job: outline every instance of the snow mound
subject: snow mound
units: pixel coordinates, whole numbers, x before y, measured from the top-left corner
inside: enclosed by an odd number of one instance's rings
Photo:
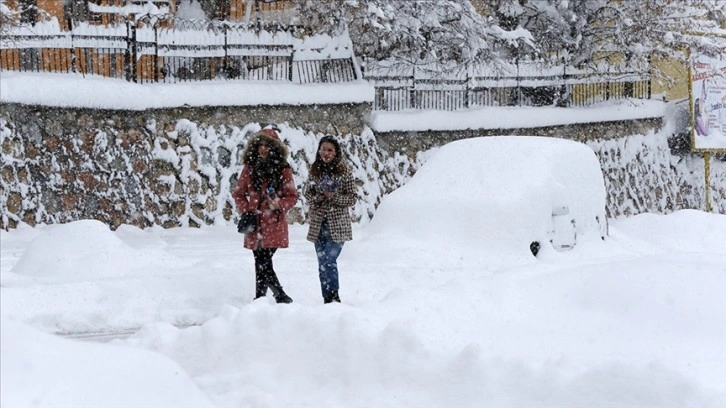
[[[614,226],[629,237],[648,242],[658,247],[680,252],[705,252],[726,255],[726,215],[718,214],[712,214],[696,210],[681,210],[667,215],[644,213],[626,219],[614,221]],[[699,225],[699,228],[694,228],[694,225]]]
[[[10,407],[138,407],[146,406],[163,407],[211,407],[215,406],[199,389],[180,366],[163,355],[146,350],[125,346],[84,343],[65,340],[43,333],[9,319],[2,318],[2,362],[0,375],[2,392],[2,405]]]
[[[606,193],[599,163],[593,151],[584,144],[562,139],[522,136],[502,136],[461,140],[443,146],[430,158],[407,184],[384,198],[372,222],[369,238],[376,240],[391,240],[391,244],[402,250],[406,247],[424,249],[413,256],[420,257],[445,255],[453,258],[480,254],[485,257],[499,256],[531,257],[529,246],[532,241],[549,242],[549,233],[553,227],[553,212],[558,208],[567,207],[569,215],[575,221],[578,242],[589,236],[599,238],[604,232]]]
[[[153,248],[134,249],[123,241],[102,222],[94,220],[82,220],[69,223],[50,226],[48,232],[34,239],[12,270],[13,273],[26,276],[66,280],[78,280],[132,276],[149,269],[168,269],[184,266],[183,262],[169,253]]]

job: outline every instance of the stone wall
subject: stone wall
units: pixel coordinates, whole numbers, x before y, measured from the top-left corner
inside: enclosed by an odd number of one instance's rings
[[[637,134],[610,140],[594,140],[586,142],[597,154],[601,163],[608,197],[607,212],[610,217],[628,216],[646,212],[666,214],[681,209],[691,209],[706,210],[704,156],[700,154],[675,150],[669,146],[667,128],[641,134]],[[712,212],[726,214],[726,156],[716,155],[711,158],[710,190],[712,197]]]
[[[585,142],[597,153],[602,165],[608,196],[608,215],[615,217],[647,212],[665,213],[684,208],[706,209],[702,156],[669,148],[668,139],[674,131],[659,119],[573,125],[530,129],[375,134],[363,124],[371,109],[366,105],[337,105],[310,107],[252,107],[186,108],[139,111],[111,111],[44,107],[5,104],[0,107],[0,228],[13,228],[19,223],[60,223],[89,218],[101,220],[114,228],[123,223],[140,226],[193,226],[234,222],[237,216],[231,194],[241,167],[239,159],[249,134],[268,121],[282,124],[282,138],[289,146],[296,183],[301,187],[319,139],[325,133],[339,136],[354,168],[359,190],[359,202],[354,209],[356,219],[364,222],[372,217],[382,197],[407,181],[426,157],[424,153],[449,141],[470,137],[509,134],[520,134],[564,137]],[[726,164],[722,154],[711,161],[711,189],[714,212],[726,214]],[[290,222],[304,222],[306,203],[302,198],[290,215]]]
[[[340,134],[359,133],[363,130],[372,107],[367,103],[351,104],[290,106],[286,105],[273,106],[267,105],[251,106],[182,107],[167,109],[147,109],[142,111],[110,110],[78,108],[65,108],[7,103],[3,103],[0,107],[0,118],[11,124],[18,124],[18,131],[37,144],[49,136],[61,137],[65,133],[76,131],[91,131],[97,129],[112,128],[120,132],[136,132],[145,133],[162,131],[174,125],[176,121],[183,118],[203,126],[214,126],[241,127],[248,123],[286,123],[292,127],[298,127],[314,133]],[[151,122],[157,123],[157,129],[148,130],[146,125]]]
[[[289,145],[292,155],[291,161],[298,186],[302,186],[309,162],[314,159],[317,139],[325,134],[339,134],[353,164],[359,181],[360,199],[355,209],[356,219],[369,219],[383,195],[402,184],[413,171],[412,162],[399,155],[391,155],[379,149],[372,133],[362,124],[370,109],[369,105],[340,105],[296,107],[187,108],[139,111],[113,111],[57,108],[4,104],[0,109],[0,228],[13,228],[19,223],[61,223],[79,219],[98,219],[114,227],[123,223],[140,226],[160,225],[165,227],[224,223],[237,219],[231,194],[241,168],[240,155],[247,141],[247,135],[258,130],[261,123],[274,122],[282,125],[282,138]],[[305,203],[303,199],[290,214],[291,221],[304,221]]]

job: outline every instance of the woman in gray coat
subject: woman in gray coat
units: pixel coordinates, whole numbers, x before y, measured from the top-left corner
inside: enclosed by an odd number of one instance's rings
[[[319,143],[316,158],[311,167],[309,179],[304,186],[303,193],[309,204],[309,211],[308,218],[309,228],[307,239],[315,244],[319,268],[319,275],[324,303],[340,302],[337,260],[345,241],[352,240],[352,229],[349,208],[355,204],[357,198],[352,173],[349,167],[343,160],[341,148],[337,140],[329,136],[324,136]]]

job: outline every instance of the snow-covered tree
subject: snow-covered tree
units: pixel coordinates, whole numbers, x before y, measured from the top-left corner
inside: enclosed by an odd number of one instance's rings
[[[630,45],[620,44],[634,54],[641,53],[645,51],[655,55],[662,55],[674,57],[681,59],[687,56],[689,51],[717,54],[723,53],[725,42],[713,36],[714,41],[704,40],[704,35],[708,37],[714,34],[725,35],[726,30],[720,29],[726,13],[726,3],[722,0],[647,0],[644,7],[639,9],[625,1],[623,12],[637,17],[632,23],[626,26],[624,30],[628,37],[641,40]]]
[[[619,63],[628,68],[642,67],[652,56],[668,56],[685,61],[690,50],[713,53],[723,49],[724,38],[699,35],[718,31],[726,13],[726,0],[477,0],[477,10],[469,0],[292,0],[303,35],[323,32],[334,33],[348,30],[357,56],[373,61],[389,61],[411,65],[465,66],[470,63],[484,62],[495,65],[524,58],[540,60],[552,64],[565,64],[583,67],[607,60],[610,64]],[[230,6],[230,0],[197,0],[210,18],[223,16]]]
[[[206,15],[210,20],[219,19],[227,19],[229,16],[230,5],[230,0],[198,0],[202,9]]]
[[[13,11],[8,8],[4,0],[0,0],[0,36],[3,36],[9,33],[10,28],[16,24],[13,15],[14,15]]]
[[[521,26],[529,30],[538,45],[537,49],[550,56],[555,55],[569,64],[586,65],[617,54],[617,59],[627,66],[639,66],[652,56],[668,56],[680,59],[686,59],[688,50],[697,49],[703,52],[716,52],[718,48],[723,48],[722,41],[705,41],[699,33],[712,33],[719,28],[726,12],[726,1],[720,0],[495,0],[487,0],[494,4],[516,3],[515,6],[508,6],[507,10],[516,10]]]
[[[475,10],[469,0],[423,0],[411,1],[389,0],[331,0],[322,2],[318,0],[296,0],[301,22],[317,30],[332,32],[348,28],[357,55],[375,60],[393,60],[410,64],[464,65],[474,61],[493,61],[501,58],[498,45],[509,44],[516,46],[535,47],[529,32],[518,27],[507,29],[499,26]]]

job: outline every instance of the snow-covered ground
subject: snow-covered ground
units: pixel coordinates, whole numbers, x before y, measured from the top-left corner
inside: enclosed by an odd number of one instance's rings
[[[113,232],[94,220],[0,232],[0,296],[2,317],[1,400],[3,407],[150,407],[281,407],[285,406],[352,407],[724,407],[726,395],[726,216],[688,210],[665,215],[646,214],[610,222],[610,236],[604,241],[596,234],[583,234],[572,251],[543,250],[536,259],[518,247],[508,251],[489,245],[497,234],[475,228],[476,221],[488,216],[475,206],[498,174],[481,174],[481,185],[472,185],[472,199],[458,193],[455,223],[436,223],[437,233],[417,234],[431,212],[429,186],[450,182],[436,179],[438,173],[420,171],[400,194],[420,200],[396,200],[397,191],[383,200],[421,217],[398,217],[401,211],[383,210],[368,224],[357,226],[340,259],[342,304],[322,305],[313,246],[305,240],[306,226],[292,225],[290,247],[275,254],[275,267],[294,304],[277,306],[270,296],[253,302],[253,258],[232,226],[141,230],[126,225]],[[133,333],[105,344],[51,334],[95,332]],[[450,166],[470,166],[475,149],[463,149]],[[522,225],[516,218],[494,224],[503,234]],[[432,183],[414,183],[419,174]]]

